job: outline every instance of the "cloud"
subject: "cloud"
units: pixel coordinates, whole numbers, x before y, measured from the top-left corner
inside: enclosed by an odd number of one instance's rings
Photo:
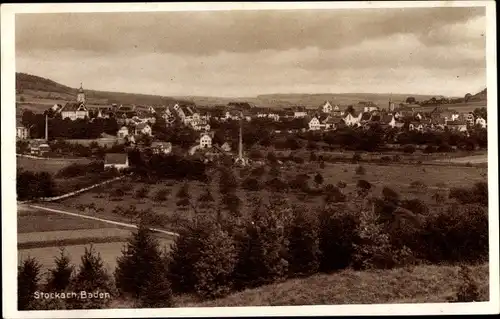
[[[46,14],[19,14],[16,18],[16,46],[21,53],[36,49],[58,50],[63,49],[86,50],[103,53],[112,52],[134,51],[207,55],[223,51],[232,52],[253,52],[263,50],[284,50],[314,46],[326,49],[340,48],[357,44],[365,40],[389,36],[399,33],[420,35],[431,42],[436,38],[432,30],[459,23],[465,23],[469,20],[479,16],[484,16],[484,8],[445,8],[363,9],[252,11],[171,12],[129,13],[68,13]]]

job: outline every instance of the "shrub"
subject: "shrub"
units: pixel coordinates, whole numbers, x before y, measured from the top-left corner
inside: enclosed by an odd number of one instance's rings
[[[305,186],[303,185],[307,185],[309,177],[307,174],[297,174],[293,179],[289,181],[289,186],[290,188],[296,190],[301,189]]]
[[[189,184],[188,183],[184,183],[179,189],[176,195],[177,198],[181,199],[190,198],[189,188]]]
[[[145,186],[144,186],[140,188],[136,191],[135,197],[139,199],[147,198],[148,196],[149,189]]]
[[[366,169],[362,166],[358,166],[355,171],[356,174],[359,175],[365,175],[366,171]]]
[[[479,182],[474,184],[473,188],[454,188],[450,189],[449,198],[452,199],[456,199],[459,203],[463,204],[470,203],[477,203],[484,206],[488,206],[488,184],[485,182]]]
[[[50,290],[57,291],[63,291],[69,286],[74,269],[74,266],[70,264],[70,260],[68,255],[65,252],[64,248],[60,248],[60,255],[55,258],[55,268],[49,270],[49,276],[47,286]]]
[[[156,193],[154,198],[155,200],[156,201],[161,202],[166,201],[169,194],[170,194],[170,190],[165,188],[161,188],[163,189],[159,189]]]
[[[341,181],[340,180],[337,184],[337,187],[341,189],[346,188],[347,186],[347,184],[345,182]]]
[[[323,182],[324,181],[323,176],[319,173],[317,173],[314,178],[314,182],[318,185],[321,185]]]
[[[356,229],[357,219],[354,215],[349,213],[342,209],[330,208],[321,211],[319,217],[319,248],[321,252],[320,269],[323,272],[330,272],[334,270],[342,269],[348,267],[351,263],[353,251],[353,244],[356,239]]]
[[[319,224],[317,218],[310,212],[303,209],[296,209],[290,226],[288,230],[288,256],[289,270],[290,274],[298,276],[308,275],[316,273],[319,268],[320,255],[319,244]]]
[[[325,167],[325,162],[323,161],[321,161],[319,167],[320,165],[320,169],[324,169]]]
[[[236,190],[238,186],[238,182],[232,170],[228,169],[223,169],[220,174],[219,185],[219,190],[221,194],[226,194],[232,192]]]
[[[239,216],[241,215],[240,208],[242,203],[241,200],[236,194],[232,193],[229,193],[222,196],[222,201],[223,207],[229,211],[233,216]]]
[[[424,182],[420,181],[414,181],[410,183],[410,188],[420,190],[422,190],[426,188],[426,184]]]
[[[429,213],[429,209],[425,202],[419,199],[415,198],[413,199],[407,199],[400,201],[399,205],[404,208],[407,209],[415,214],[423,215],[427,215]]]
[[[18,310],[28,310],[36,308],[35,303],[35,292],[39,290],[39,286],[41,265],[39,263],[35,258],[28,258],[23,260],[21,264],[18,268],[18,273],[17,277],[18,285]]]
[[[403,152],[406,153],[411,154],[415,152],[416,150],[415,146],[411,145],[405,145],[403,148]]]
[[[346,197],[340,190],[340,189],[331,184],[329,184],[324,188],[325,198],[325,202],[327,203],[331,203],[344,202],[346,198]]]
[[[472,276],[471,271],[469,267],[461,264],[459,272],[459,276],[461,280],[461,283],[453,301],[458,302],[471,302],[480,301],[480,297],[478,285]]]
[[[487,209],[476,204],[470,204],[468,205],[453,206],[446,210],[429,216],[424,224],[422,233],[419,239],[420,246],[416,247],[425,258],[432,262],[480,262],[488,259],[488,213]]]
[[[122,255],[117,260],[117,265],[114,275],[117,288],[122,295],[132,297],[144,306],[155,307],[163,307],[172,305],[170,286],[163,275],[166,270],[164,261],[161,255],[158,243],[144,223],[140,223],[137,231],[133,233],[127,244],[126,248],[122,251]],[[152,299],[156,295],[161,296],[161,299],[157,297]]]
[[[400,162],[401,160],[401,156],[396,154],[396,155],[393,156],[392,161],[395,162]]]
[[[284,192],[288,191],[288,185],[286,182],[279,178],[272,178],[272,179],[266,182],[266,185],[271,191],[276,192]]]
[[[424,150],[423,152],[426,153],[432,153],[436,152],[437,149],[435,149],[437,148],[431,145],[427,145]]]
[[[372,186],[368,181],[364,180],[359,180],[356,186],[358,195],[361,196],[366,196],[370,190]]]
[[[309,160],[310,162],[314,162],[317,161],[317,156],[315,152],[313,151],[310,152]]]
[[[266,170],[264,166],[260,166],[255,168],[251,170],[251,176],[258,178],[262,177],[266,172]]]
[[[259,191],[261,187],[259,180],[258,180],[255,178],[248,178],[243,181],[242,186],[245,190],[252,191]]]
[[[397,192],[392,189],[388,187],[384,187],[382,191],[383,199],[388,202],[394,203],[398,203],[399,201],[400,196]]]
[[[357,162],[361,161],[362,158],[360,153],[355,153],[352,158],[352,162],[355,163],[359,163]]]

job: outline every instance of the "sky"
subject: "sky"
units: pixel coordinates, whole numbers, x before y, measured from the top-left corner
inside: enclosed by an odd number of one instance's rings
[[[16,71],[42,76],[72,87],[78,87],[82,81],[84,88],[99,90],[177,96],[251,97],[261,94],[284,93],[399,93],[463,96],[468,92],[475,93],[486,87],[486,20],[484,8],[428,8],[285,10],[105,13],[76,13],[16,14]]]

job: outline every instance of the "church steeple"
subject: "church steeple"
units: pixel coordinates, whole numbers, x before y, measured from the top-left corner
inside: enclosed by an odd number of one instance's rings
[[[81,82],[80,87],[78,91],[77,98],[77,102],[80,103],[85,104],[86,101],[85,94],[84,92],[82,83]]]

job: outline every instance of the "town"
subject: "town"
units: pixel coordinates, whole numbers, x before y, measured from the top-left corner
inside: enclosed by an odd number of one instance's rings
[[[455,110],[449,110],[446,106],[450,101],[444,98],[420,102],[422,106],[412,97],[408,97],[405,102],[397,104],[391,101],[385,106],[378,106],[371,102],[360,101],[357,105],[342,106],[334,105],[328,101],[314,110],[299,106],[273,110],[260,107],[253,107],[248,103],[229,103],[225,106],[208,107],[180,104],[158,106],[128,105],[113,105],[94,108],[86,107],[85,90],[81,86],[74,102],[68,102],[63,105],[57,104],[44,111],[45,120],[29,111],[19,121],[16,135],[19,140],[30,140],[29,145],[22,149],[30,154],[42,156],[50,151],[49,140],[66,139],[76,142],[90,140],[108,145],[123,144],[130,148],[150,149],[154,153],[168,154],[172,151],[173,143],[169,140],[167,132],[174,130],[177,135],[184,131],[186,139],[179,141],[181,145],[187,146],[186,155],[202,154],[206,162],[219,155],[233,154],[234,162],[242,158],[243,152],[230,152],[238,148],[237,137],[225,136],[224,131],[228,126],[223,123],[243,121],[269,129],[273,135],[282,136],[308,132],[321,133],[341,131],[345,129],[371,130],[380,129],[394,133],[413,131],[422,133],[443,132],[456,132],[468,137],[473,129],[486,129],[486,108],[479,108],[472,112],[459,112]],[[108,166],[126,167],[124,156],[120,164],[104,163]],[[102,132],[96,130],[100,127],[95,123],[101,123]],[[79,131],[70,129],[77,126],[81,127]],[[42,128],[46,135],[40,138]],[[94,134],[93,138],[88,138],[88,134]],[[460,100],[464,103],[468,96]],[[397,145],[397,137],[392,140]],[[56,127],[51,129],[51,122]]]

